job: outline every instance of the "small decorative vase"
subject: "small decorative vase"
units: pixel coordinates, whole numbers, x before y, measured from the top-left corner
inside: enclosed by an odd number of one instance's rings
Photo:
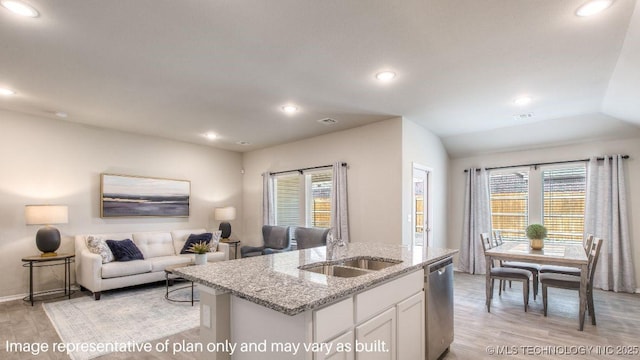
[[[207,254],[195,254],[195,265],[205,265],[207,262]]]
[[[543,249],[544,245],[543,239],[530,239],[530,245],[531,249],[535,250],[539,250]]]

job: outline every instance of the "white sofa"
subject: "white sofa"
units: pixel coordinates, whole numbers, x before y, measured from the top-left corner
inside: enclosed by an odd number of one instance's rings
[[[193,262],[194,254],[179,254],[190,234],[200,234],[208,231],[204,229],[190,229],[188,230],[177,230],[169,232],[147,232],[75,235],[75,259],[76,281],[80,286],[93,292],[95,299],[99,300],[102,291],[164,280],[165,274],[164,269],[168,266]],[[94,236],[112,240],[118,240],[131,239],[136,245],[144,256],[144,260],[137,260],[121,262],[114,261],[103,264],[101,256],[89,251],[86,240],[88,236]],[[209,253],[207,258],[209,262],[229,260],[229,246],[225,243],[219,243],[217,251]]]

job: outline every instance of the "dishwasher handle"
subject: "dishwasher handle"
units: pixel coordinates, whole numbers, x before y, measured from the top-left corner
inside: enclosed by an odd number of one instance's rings
[[[442,275],[446,270],[447,266],[453,263],[453,259],[450,257],[448,258],[443,260],[439,262],[432,264],[428,266],[429,270],[429,273],[432,273],[438,271],[438,274]]]

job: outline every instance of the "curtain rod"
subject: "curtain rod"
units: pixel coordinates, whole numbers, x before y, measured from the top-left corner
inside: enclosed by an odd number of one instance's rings
[[[302,173],[303,171],[319,169],[328,168],[334,166],[332,165],[322,165],[324,166],[319,166],[303,168],[289,170],[285,171],[273,172],[268,173],[271,175],[276,175],[285,173],[296,172]],[[348,166],[346,162],[343,162],[340,164],[344,167]]]
[[[487,170],[491,170],[511,168],[530,166],[550,165],[554,164],[558,164],[578,162],[587,162],[591,159],[579,159],[577,160],[571,160],[551,162],[537,163],[524,164],[516,165],[504,166],[494,167],[490,167],[484,168]],[[622,155],[622,159],[628,159],[630,155]],[[604,157],[598,157],[597,160],[604,160]],[[609,159],[612,159],[613,157],[609,155]],[[465,169],[464,172],[468,172],[468,169]],[[476,171],[481,171],[481,169],[476,169]]]

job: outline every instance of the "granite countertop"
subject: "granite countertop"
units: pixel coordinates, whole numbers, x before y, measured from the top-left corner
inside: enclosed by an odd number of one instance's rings
[[[454,255],[458,250],[436,248],[410,247],[398,245],[359,243],[349,243],[342,259],[360,256],[403,261],[401,263],[363,275],[349,278],[330,276],[298,269],[299,266],[326,261],[326,248],[322,247],[240,259],[179,268],[174,271],[175,275],[218,290],[227,291],[236,296],[288,315],[295,315],[308,310],[319,308],[345,297],[365,290],[375,285]]]

